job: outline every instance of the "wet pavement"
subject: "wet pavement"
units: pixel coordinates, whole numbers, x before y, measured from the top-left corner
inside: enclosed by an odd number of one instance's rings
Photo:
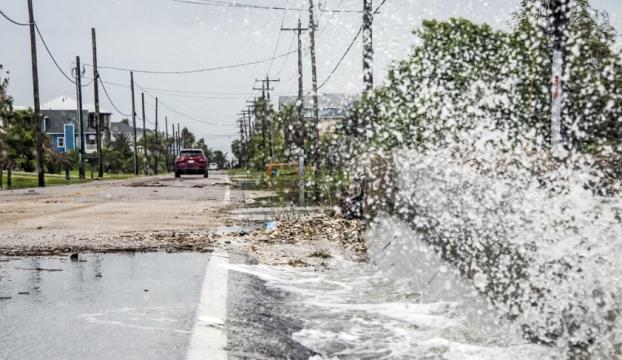
[[[0,298],[0,339],[0,359],[184,359],[194,321],[194,314],[208,257],[204,254],[184,253],[173,254],[161,253],[136,253],[130,254],[86,255],[80,257],[80,261],[72,261],[67,258],[0,258]]]

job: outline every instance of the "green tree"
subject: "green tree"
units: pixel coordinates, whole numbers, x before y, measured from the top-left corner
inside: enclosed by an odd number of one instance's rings
[[[183,128],[182,128],[180,137],[181,139],[181,148],[189,148],[193,146],[196,142],[196,139],[194,134],[186,127],[185,127]]]
[[[195,148],[201,149],[204,153],[205,155],[208,159],[212,159],[213,157],[213,152],[211,148],[206,144],[204,139],[202,138],[197,141],[196,142],[193,146]]]
[[[125,133],[119,133],[114,136],[109,148],[103,150],[104,157],[107,161],[106,167],[108,172],[114,173],[133,172],[133,160],[132,141],[129,134]]]
[[[8,119],[8,123],[5,127],[3,137],[5,145],[5,149],[2,161],[5,165],[7,169],[7,185],[11,187],[11,180],[12,170],[16,168],[20,168],[26,171],[33,171],[32,160],[34,159],[35,141],[35,135],[31,122],[34,114],[30,111],[18,111],[12,113],[12,116]]]
[[[210,162],[214,162],[217,163],[218,167],[221,169],[225,167],[226,161],[226,155],[220,150],[216,150],[213,152],[213,156],[214,157],[210,158]]]

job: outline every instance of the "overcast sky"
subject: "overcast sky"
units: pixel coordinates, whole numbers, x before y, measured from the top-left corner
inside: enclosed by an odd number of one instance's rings
[[[269,58],[295,49],[292,32],[280,32],[280,26],[293,27],[300,15],[305,27],[308,22],[308,12],[247,9],[188,4],[165,0],[66,0],[44,1],[34,0],[35,18],[44,37],[59,64],[66,73],[70,73],[76,55],[80,55],[83,63],[91,64],[90,27],[97,28],[99,65],[148,70],[186,70],[242,63]],[[195,93],[148,91],[168,107],[160,106],[160,123],[168,116],[169,123],[180,123],[205,139],[211,147],[230,153],[230,141],[237,133],[237,114],[256,93],[252,91],[256,78],[265,78],[266,74],[282,80],[275,84],[274,100],[280,94],[295,94],[297,85],[296,72],[296,53],[270,62],[239,68],[184,75],[135,74],[135,81],[143,87]],[[388,0],[374,21],[375,77],[380,81],[391,61],[405,57],[413,44],[412,29],[428,18],[444,19],[459,16],[478,22],[486,22],[499,29],[509,29],[512,15],[520,0]],[[0,62],[10,74],[10,93],[14,96],[16,105],[32,105],[29,37],[28,28],[14,25],[0,17]],[[319,19],[317,42],[318,78],[321,83],[326,78],[349,44],[361,23],[360,13],[323,13]],[[361,90],[362,54],[359,40],[351,50],[341,66],[320,93],[341,92],[356,94]],[[42,103],[62,95],[75,96],[75,87],[60,74],[39,41],[38,46],[40,83]],[[106,84],[113,100],[121,112],[130,113],[129,72],[100,69],[102,80],[120,85]],[[622,0],[591,0],[594,7],[608,12],[612,23],[619,33],[622,29]],[[27,22],[27,0],[0,0],[0,9],[17,21]],[[305,0],[237,0],[241,3],[292,7],[307,7]],[[323,0],[320,5],[326,9],[361,9],[362,0]],[[304,62],[305,91],[310,88],[310,65],[308,55]],[[146,96],[147,117],[151,122],[154,118],[154,100]],[[93,86],[85,89],[85,103],[93,101]],[[114,110],[100,89],[102,108]],[[196,119],[221,125],[208,125],[180,115],[170,108]],[[137,112],[140,116],[140,89],[136,90]],[[123,117],[115,113],[112,120],[117,121]],[[308,35],[304,34],[304,45],[308,44]],[[91,77],[91,69],[87,67],[87,77]]]

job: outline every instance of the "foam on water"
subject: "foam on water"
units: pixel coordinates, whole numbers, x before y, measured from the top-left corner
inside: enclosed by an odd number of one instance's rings
[[[436,275],[431,283],[429,274],[420,274],[430,286],[434,287],[433,291],[426,291],[416,279],[395,276],[381,265],[355,263],[342,259],[332,259],[329,269],[322,271],[260,265],[230,265],[230,269],[256,276],[264,280],[268,287],[288,292],[290,301],[288,307],[282,310],[288,315],[303,320],[304,328],[293,334],[293,339],[319,354],[314,359],[477,359],[558,359],[557,354],[550,348],[526,343],[509,324],[501,322],[492,309],[483,301],[474,301],[475,294],[470,291],[461,291],[470,288],[439,262],[435,264],[425,261],[426,271]]]

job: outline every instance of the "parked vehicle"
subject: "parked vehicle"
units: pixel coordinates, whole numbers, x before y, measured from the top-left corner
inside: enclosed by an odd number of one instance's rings
[[[208,176],[208,160],[201,149],[182,149],[178,155],[175,160],[175,177],[179,177],[183,174],[202,174],[206,179]]]
[[[218,166],[217,163],[213,162],[209,164],[209,170],[218,170]]]

